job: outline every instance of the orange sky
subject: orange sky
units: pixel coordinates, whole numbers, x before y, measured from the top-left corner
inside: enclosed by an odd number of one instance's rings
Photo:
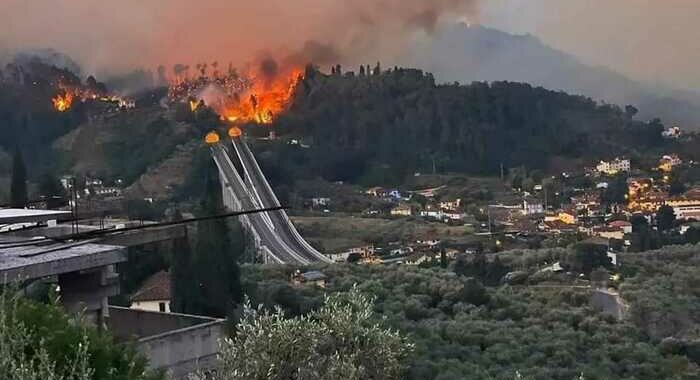
[[[0,49],[9,50],[50,47],[72,56],[90,72],[107,69],[118,70],[141,66],[220,60],[241,64],[263,53],[281,57],[294,53],[309,40],[332,45],[346,56],[371,55],[397,47],[396,39],[407,31],[428,27],[438,17],[455,17],[474,13],[471,0],[357,0],[349,1],[327,0],[273,0],[251,1],[229,0],[121,0],[117,2],[85,0],[4,0],[0,17]]]

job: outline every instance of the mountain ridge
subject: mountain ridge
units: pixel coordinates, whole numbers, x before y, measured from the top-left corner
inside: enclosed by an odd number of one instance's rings
[[[611,104],[633,105],[640,110],[638,117],[642,119],[659,118],[668,125],[679,125],[686,130],[700,130],[700,95],[691,91],[661,88],[636,81],[604,66],[595,66],[583,63],[573,55],[553,48],[545,44],[535,36],[529,34],[517,35],[480,25],[453,24],[437,31],[432,36],[420,40],[412,51],[400,59],[416,67],[435,73],[437,79],[442,82],[503,81],[525,82],[533,85],[585,96]]]

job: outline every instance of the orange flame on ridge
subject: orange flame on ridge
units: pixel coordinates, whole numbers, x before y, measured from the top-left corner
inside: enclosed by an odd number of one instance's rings
[[[294,68],[285,73],[281,73],[272,78],[253,78],[251,87],[247,89],[237,96],[229,99],[219,107],[213,106],[224,120],[231,122],[267,124],[271,123],[283,112],[287,109],[296,87],[302,78],[303,71],[298,68]]]
[[[68,110],[72,106],[73,100],[73,94],[67,91],[65,91],[63,95],[59,94],[52,98],[52,102],[55,109],[60,112],[64,112]]]

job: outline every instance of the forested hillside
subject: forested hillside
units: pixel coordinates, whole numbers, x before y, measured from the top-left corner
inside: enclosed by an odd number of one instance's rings
[[[280,305],[291,315],[303,314],[320,306],[323,294],[346,291],[356,284],[361,291],[376,297],[375,309],[390,326],[406,334],[416,347],[409,369],[408,379],[515,379],[517,371],[526,379],[549,380],[571,380],[581,378],[596,380],[621,379],[696,379],[699,375],[700,354],[697,328],[698,304],[698,247],[689,245],[666,248],[648,253],[624,255],[621,294],[629,308],[628,317],[620,321],[591,306],[591,291],[586,280],[578,276],[538,271],[542,266],[556,258],[574,259],[574,250],[566,249],[513,251],[498,253],[499,261],[476,256],[447,270],[439,267],[334,265],[318,267],[329,277],[326,288],[289,285],[288,280],[295,268],[274,266],[245,266],[243,272],[244,288],[255,304]],[[498,282],[501,274],[515,269],[520,280]],[[492,282],[494,272],[501,272]]]
[[[534,87],[527,84],[506,82],[436,85],[432,75],[411,69],[394,69],[382,71],[363,67],[359,73],[342,73],[340,68],[334,68],[331,76],[307,68],[305,78],[299,86],[291,110],[278,121],[279,132],[305,136],[311,145],[310,163],[320,174],[350,179],[362,176],[370,163],[389,165],[394,172],[406,174],[435,167],[440,170],[487,174],[496,174],[502,162],[506,168],[523,165],[529,168],[545,168],[553,157],[594,157],[622,154],[634,147],[640,149],[659,143],[662,126],[659,122],[643,123],[632,119],[637,110],[632,107],[621,108],[613,105],[600,105],[587,98]]]
[[[635,108],[599,104],[589,99],[519,83],[504,82],[437,85],[432,75],[415,69],[384,68],[364,66],[358,73],[344,72],[338,65],[329,75],[309,66],[295,91],[291,107],[271,126],[277,134],[290,139],[301,139],[303,145],[272,144],[269,154],[260,156],[261,163],[275,185],[285,185],[287,180],[323,177],[330,180],[348,180],[367,184],[400,183],[415,172],[458,172],[472,174],[498,175],[501,165],[506,169],[523,166],[529,169],[547,169],[552,161],[571,160],[592,161],[599,158],[643,152],[664,143],[658,136],[663,127],[658,121],[645,123],[634,120]],[[97,175],[124,179],[126,186],[171,157],[178,147],[198,139],[208,130],[225,126],[209,108],[192,113],[185,104],[175,103],[166,108],[158,101],[166,94],[163,89],[150,91],[136,100],[136,108],[115,112],[103,110],[98,103],[76,102],[67,112],[56,112],[51,103],[59,82],[104,91],[104,85],[91,78],[84,81],[66,70],[33,61],[24,65],[3,68],[0,89],[0,149],[10,153],[17,147],[33,153],[26,155],[31,179],[47,171]],[[267,135],[268,126],[248,125],[246,130],[253,136]],[[163,182],[153,177],[153,183]]]
[[[18,147],[27,152],[32,151],[31,155],[24,155],[30,166],[50,161],[50,152],[48,148],[52,141],[68,132],[87,119],[84,104],[76,104],[70,112],[55,112],[50,99],[56,95],[56,86],[59,81],[68,85],[80,84],[82,80],[70,71],[47,65],[37,60],[31,60],[21,65],[11,63],[0,72],[0,148],[8,152],[14,151]]]

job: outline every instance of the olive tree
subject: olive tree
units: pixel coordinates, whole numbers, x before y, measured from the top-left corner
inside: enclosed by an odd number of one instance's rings
[[[384,328],[378,323],[373,311],[373,300],[354,288],[347,292],[326,296],[322,305],[318,310],[296,318],[286,318],[280,308],[270,311],[261,307],[253,308],[248,300],[244,304],[242,316],[236,326],[234,336],[221,342],[220,365],[215,374],[193,376],[194,379],[237,380],[252,379],[297,379],[301,380],[340,379],[348,380],[371,379],[396,379],[403,378],[407,358],[413,349],[413,345],[397,332]]]
[[[60,371],[56,362],[51,356],[43,340],[37,345],[30,327],[21,321],[17,313],[19,301],[17,297],[8,296],[4,293],[0,293],[0,379],[27,380],[91,380],[94,372],[88,365],[88,341],[84,338],[75,351],[73,356],[65,357],[63,365],[66,371]]]

